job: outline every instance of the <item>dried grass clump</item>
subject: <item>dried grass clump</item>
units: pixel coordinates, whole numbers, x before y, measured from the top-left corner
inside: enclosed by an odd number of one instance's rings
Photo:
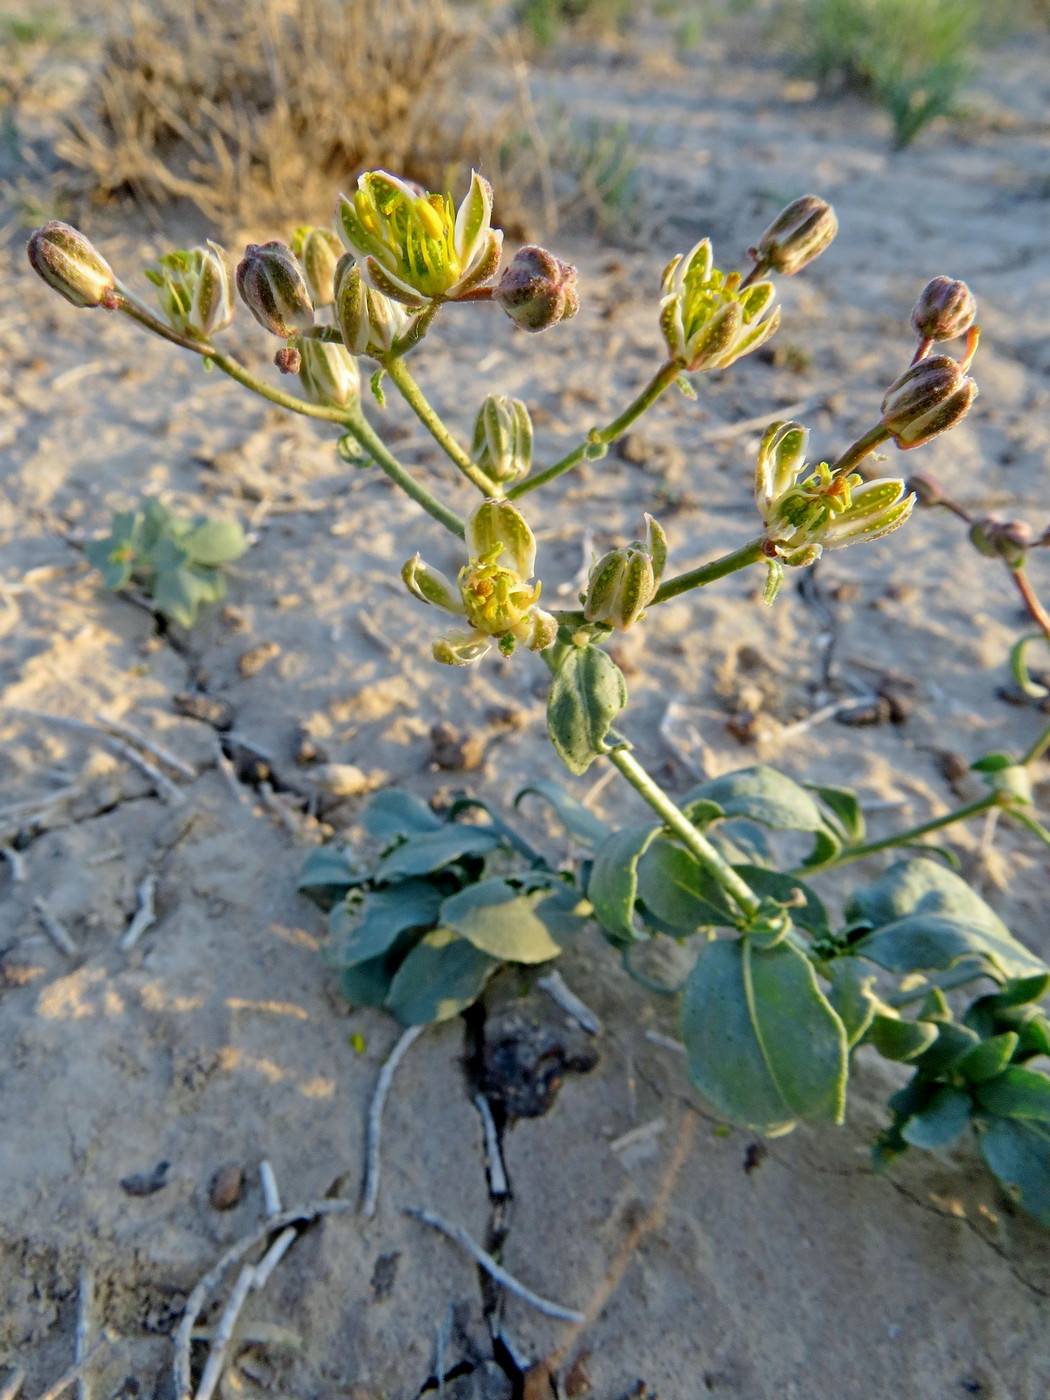
[[[240,0],[235,4],[215,4],[213,0],[137,0],[129,7],[102,0],[103,50],[88,112],[71,118],[56,145],[59,156],[85,172],[96,196],[130,195],[150,205],[186,198],[219,227],[329,212],[336,186],[365,168],[389,167],[432,188],[444,186],[463,167],[498,165],[500,123],[471,110],[463,96],[474,62],[477,36],[439,0]]]

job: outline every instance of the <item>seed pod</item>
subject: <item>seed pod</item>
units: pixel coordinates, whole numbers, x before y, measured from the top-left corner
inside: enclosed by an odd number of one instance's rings
[[[1002,521],[989,517],[973,522],[969,532],[971,543],[985,556],[1003,559],[1011,568],[1019,568],[1024,564],[1027,551],[1032,541],[1031,529],[1027,523],[1019,520]]]
[[[303,226],[296,229],[290,248],[301,265],[309,291],[315,307],[330,305],[334,300],[336,267],[343,253],[343,246],[338,236],[333,230],[321,227]]]
[[[32,234],[27,246],[27,252],[30,263],[39,276],[74,306],[80,308],[97,307],[116,291],[116,278],[110,266],[83,234],[69,225],[59,221],[50,221]]]
[[[976,314],[976,302],[966,282],[939,276],[930,281],[923,290],[911,313],[911,323],[917,335],[925,340],[941,341],[951,339],[963,334],[972,327]]]
[[[527,474],[531,466],[533,437],[532,425],[526,405],[522,401],[499,395],[488,395],[476,418],[472,449],[472,459],[491,480],[505,485]]]
[[[526,245],[520,249],[504,272],[493,293],[493,298],[520,328],[530,332],[540,332],[576,315],[579,308],[576,267],[561,261],[548,251],[536,245]]]
[[[787,275],[794,275],[818,257],[831,243],[838,230],[837,218],[832,207],[817,196],[806,195],[790,203],[763,233],[752,255],[761,267]]]
[[[903,450],[919,446],[956,425],[966,414],[978,391],[975,381],[965,376],[961,365],[949,356],[931,356],[919,361],[895,381],[887,391],[882,404],[882,424],[892,435],[897,446]]]
[[[295,333],[309,329],[314,323],[314,309],[302,270],[289,247],[277,240],[263,245],[249,244],[236,272],[236,280],[239,293],[257,321],[273,334],[285,339]]]
[[[360,375],[356,360],[341,344],[326,342],[305,336],[297,339],[295,348],[300,352],[299,377],[305,396],[313,403],[341,408],[358,397],[360,390]]]
[[[929,473],[914,473],[905,481],[905,489],[916,496],[918,505],[925,507],[932,507],[944,503],[946,499],[944,489],[940,481],[933,475]]]

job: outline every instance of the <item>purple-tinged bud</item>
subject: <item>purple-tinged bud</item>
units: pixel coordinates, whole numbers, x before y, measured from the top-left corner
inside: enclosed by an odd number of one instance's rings
[[[263,245],[249,244],[236,272],[238,292],[257,321],[273,334],[285,339],[295,333],[307,330],[314,325],[314,309],[302,270],[289,247],[277,240]]]
[[[920,360],[895,381],[887,391],[882,404],[882,426],[887,429],[900,449],[907,450],[922,445],[941,433],[954,427],[965,416],[978,392],[976,383],[964,374],[970,357],[962,364],[947,356],[932,356]]]
[[[83,234],[68,224],[58,221],[50,221],[32,234],[27,246],[27,252],[30,263],[39,276],[77,308],[91,308],[110,303],[116,289],[116,278],[110,266]]]
[[[925,507],[933,507],[945,503],[946,497],[942,484],[935,476],[929,473],[915,473],[907,478],[905,484],[905,490],[915,495],[918,505]]]
[[[763,233],[751,255],[762,268],[786,275],[794,275],[814,260],[830,245],[838,230],[838,222],[832,207],[818,196],[806,195],[794,201],[784,209]]]
[[[274,364],[282,374],[298,374],[302,365],[302,357],[299,350],[293,346],[285,346],[280,348],[274,355]]]
[[[559,260],[546,250],[536,245],[526,245],[519,250],[506,269],[491,296],[521,329],[531,332],[540,332],[576,315],[579,308],[576,268]]]
[[[1017,520],[1001,521],[991,516],[974,522],[971,526],[969,534],[971,542],[979,552],[989,557],[1003,559],[1011,568],[1019,568],[1024,564],[1027,551],[1032,542],[1031,529],[1026,522]]]
[[[334,301],[336,267],[344,251],[342,243],[335,231],[322,227],[301,226],[297,228],[292,240],[291,249],[301,265],[309,291],[315,306],[329,306]]]
[[[917,335],[925,340],[940,341],[949,340],[967,332],[973,324],[976,314],[976,302],[966,282],[939,276],[930,281],[923,290],[911,313],[911,323]]]

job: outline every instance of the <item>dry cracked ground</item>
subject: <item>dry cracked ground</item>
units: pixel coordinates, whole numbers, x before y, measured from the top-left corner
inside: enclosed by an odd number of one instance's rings
[[[529,655],[453,672],[430,664],[433,617],[403,592],[397,570],[413,551],[450,570],[456,550],[376,472],[341,463],[326,429],[283,416],[128,323],[66,307],[30,276],[8,227],[13,259],[2,315],[0,492],[3,842],[31,836],[0,880],[0,1367],[26,1369],[25,1394],[38,1395],[71,1363],[82,1281],[93,1280],[92,1328],[114,1333],[90,1385],[93,1397],[171,1396],[172,1334],[193,1284],[262,1217],[258,1164],[271,1162],[286,1205],[360,1193],[367,1108],[398,1029],[384,1014],[345,1006],[322,957],[323,921],[293,888],[302,857],[326,832],[352,836],[361,797],[336,802],[300,752],[304,736],[367,784],[400,784],[428,799],[460,788],[505,805],[526,779],[554,778],[617,820],[635,809],[623,790],[565,777],[544,738],[542,665]],[[652,247],[623,252],[576,239],[558,247],[580,266],[584,309],[574,322],[533,340],[487,309],[450,311],[416,359],[423,386],[465,432],[482,383],[531,403],[545,460],[616,410],[656,363],[655,290],[666,257],[706,234],[736,257],[786,198],[814,189],[837,205],[841,238],[805,276],[785,284],[781,352],[704,380],[699,402],[670,397],[606,460],[583,467],[534,507],[548,597],[567,599],[587,551],[635,534],[642,509],[656,508],[681,570],[750,536],[754,418],[805,415],[821,452],[863,429],[908,352],[906,315],[922,282],[941,271],[969,280],[981,301],[980,399],[964,426],[901,465],[933,470],[969,509],[1028,515],[1041,530],[1050,457],[1049,45],[1026,40],[990,56],[967,119],[891,156],[883,117],[857,102],[815,103],[773,64],[712,42],[689,58],[576,56],[544,80],[587,113],[629,120],[650,166]],[[498,1238],[505,1267],[543,1295],[582,1308],[656,1183],[692,1094],[673,1048],[674,1010],[630,981],[595,932],[562,958],[562,975],[603,1022],[591,1038],[517,973],[496,981],[483,1016],[428,1029],[404,1056],[386,1110],[378,1213],[335,1215],[305,1233],[247,1308],[223,1395],[410,1400],[446,1373],[449,1396],[511,1396],[511,1360],[543,1356],[564,1326],[482,1283],[474,1263],[403,1210],[427,1207],[482,1241]],[[803,1129],[761,1150],[706,1117],[668,1209],[584,1343],[593,1395],[796,1400],[1039,1400],[1050,1388],[1048,1236],[1001,1196],[969,1145],[873,1176],[867,1160],[892,1074],[861,1054],[846,1127]],[[829,558],[808,601],[791,588],[767,611],[749,573],[662,608],[618,652],[633,694],[626,732],[673,788],[762,759],[806,780],[855,785],[878,832],[948,809],[962,758],[1031,743],[1044,717],[1002,700],[1006,654],[1024,622],[1003,571],[972,553],[952,516],[928,511],[891,539]],[[229,598],[187,636],[103,588],[75,545],[144,493],[246,523],[254,543],[232,572]],[[1003,823],[983,850],[980,830],[956,829],[952,840],[988,897],[1030,947],[1050,951],[1046,852]],[[475,1094],[486,1049],[517,1046],[513,1071],[545,1079],[544,1113],[509,1121],[502,1138],[510,1197],[491,1198]],[[38,716],[123,720],[189,766],[168,795],[97,730],[77,730]],[[460,508],[467,500],[407,412],[391,400],[372,420]],[[94,212],[89,228],[128,277],[165,243],[113,213]],[[843,695],[868,708],[889,679],[903,700],[890,723],[799,722]],[[127,952],[119,946],[150,876],[157,918]],[[214,1175],[232,1163],[246,1173],[238,1204],[213,1208]],[[260,369],[273,348],[240,316],[236,342]],[[564,856],[561,834],[529,810],[532,836]],[[43,931],[40,900],[75,944],[63,953]],[[190,693],[214,702],[202,720],[182,714],[172,697]],[[233,1269],[200,1318],[213,1330]]]

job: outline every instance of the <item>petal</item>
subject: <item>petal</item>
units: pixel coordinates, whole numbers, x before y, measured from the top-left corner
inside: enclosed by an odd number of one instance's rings
[[[393,300],[418,310],[431,299],[423,295],[416,289],[393,274],[373,257],[369,256],[363,259],[362,266],[364,273],[373,289]]]
[[[456,219],[454,237],[454,247],[461,266],[467,267],[472,263],[485,235],[488,231],[491,217],[493,193],[490,183],[476,172],[472,171],[470,188],[459,208]]]
[[[425,563],[418,553],[402,567],[402,578],[406,586],[414,596],[425,603],[436,606],[456,616],[464,616],[465,610],[458,590],[444,574]]]
[[[473,263],[459,279],[445,293],[446,298],[451,300],[462,296],[491,279],[498,272],[502,253],[503,232],[499,230],[490,230],[476,255]]]

